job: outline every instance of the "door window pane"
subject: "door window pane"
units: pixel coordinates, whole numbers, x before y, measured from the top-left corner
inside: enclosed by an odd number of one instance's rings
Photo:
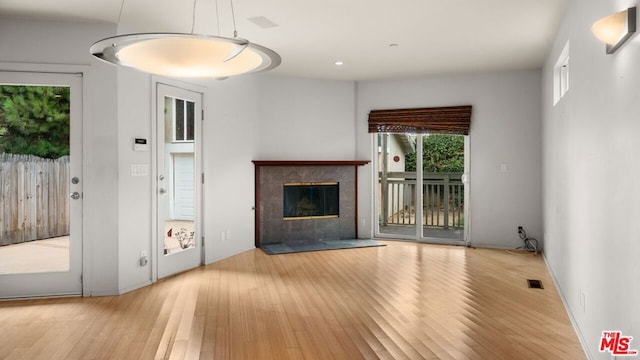
[[[460,135],[440,134],[422,135],[423,153],[423,222],[423,237],[458,241],[463,240],[464,218],[464,187],[462,181],[462,175],[464,171],[464,136]]]
[[[193,142],[195,133],[194,129],[195,107],[195,103],[193,102],[174,98],[170,98],[173,104],[165,104],[165,113],[171,113],[173,116],[172,121],[174,125],[174,134],[172,140],[178,142]]]
[[[176,254],[186,249],[195,247],[195,212],[196,192],[194,126],[195,102],[169,97],[170,101],[165,101],[165,114],[170,112],[172,106],[176,115],[172,118],[165,117],[165,121],[175,125],[175,134],[172,140],[165,141],[162,152],[164,167],[168,176],[161,185],[166,191],[162,198],[164,202],[163,207],[164,255]]]
[[[64,272],[69,271],[70,196],[70,87],[58,86],[0,85],[0,217],[0,274],[15,273]]]
[[[175,141],[184,141],[185,139],[184,130],[185,132],[184,121],[184,100],[176,99],[175,114]]]
[[[187,131],[186,136],[186,140],[191,141],[195,140],[194,139],[194,108],[195,104],[192,102],[186,102],[187,106],[186,123],[186,127]]]

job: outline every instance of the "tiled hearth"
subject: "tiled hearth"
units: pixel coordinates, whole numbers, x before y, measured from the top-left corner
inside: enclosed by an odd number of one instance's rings
[[[322,240],[330,240],[353,239],[357,238],[357,167],[368,163],[368,161],[254,161],[256,168],[256,245],[264,244],[291,244],[310,243]],[[283,208],[284,184],[297,183],[303,183],[314,184],[335,182],[339,183],[339,217],[317,218],[285,219]]]

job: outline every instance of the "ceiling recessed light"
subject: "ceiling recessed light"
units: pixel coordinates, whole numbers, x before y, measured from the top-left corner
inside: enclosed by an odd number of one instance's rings
[[[343,61],[335,61],[335,63],[333,63],[337,66],[342,66],[344,64]]]

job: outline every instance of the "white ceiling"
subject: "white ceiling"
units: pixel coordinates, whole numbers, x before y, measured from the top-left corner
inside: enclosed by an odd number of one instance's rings
[[[538,68],[542,65],[568,0],[233,0],[238,36],[277,51],[282,58],[282,64],[272,72],[286,75],[343,80],[381,79],[436,74]],[[0,0],[0,15],[5,16],[83,21],[118,22],[125,32],[191,32],[193,3],[189,0],[102,0]],[[195,33],[228,36],[233,36],[232,15],[228,0],[218,0],[219,22],[216,15],[216,0],[196,0]],[[279,26],[264,29],[248,19],[255,17],[264,17]],[[339,60],[345,62],[341,67],[333,64]]]

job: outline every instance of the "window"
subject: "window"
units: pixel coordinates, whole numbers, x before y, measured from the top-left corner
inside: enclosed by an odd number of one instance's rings
[[[174,98],[175,103],[173,108],[174,110],[174,135],[173,142],[194,142],[194,103],[180,99]]]
[[[570,57],[569,56],[569,43],[567,42],[564,47],[554,67],[554,105],[556,105],[559,101],[569,90],[570,69],[569,64]]]

